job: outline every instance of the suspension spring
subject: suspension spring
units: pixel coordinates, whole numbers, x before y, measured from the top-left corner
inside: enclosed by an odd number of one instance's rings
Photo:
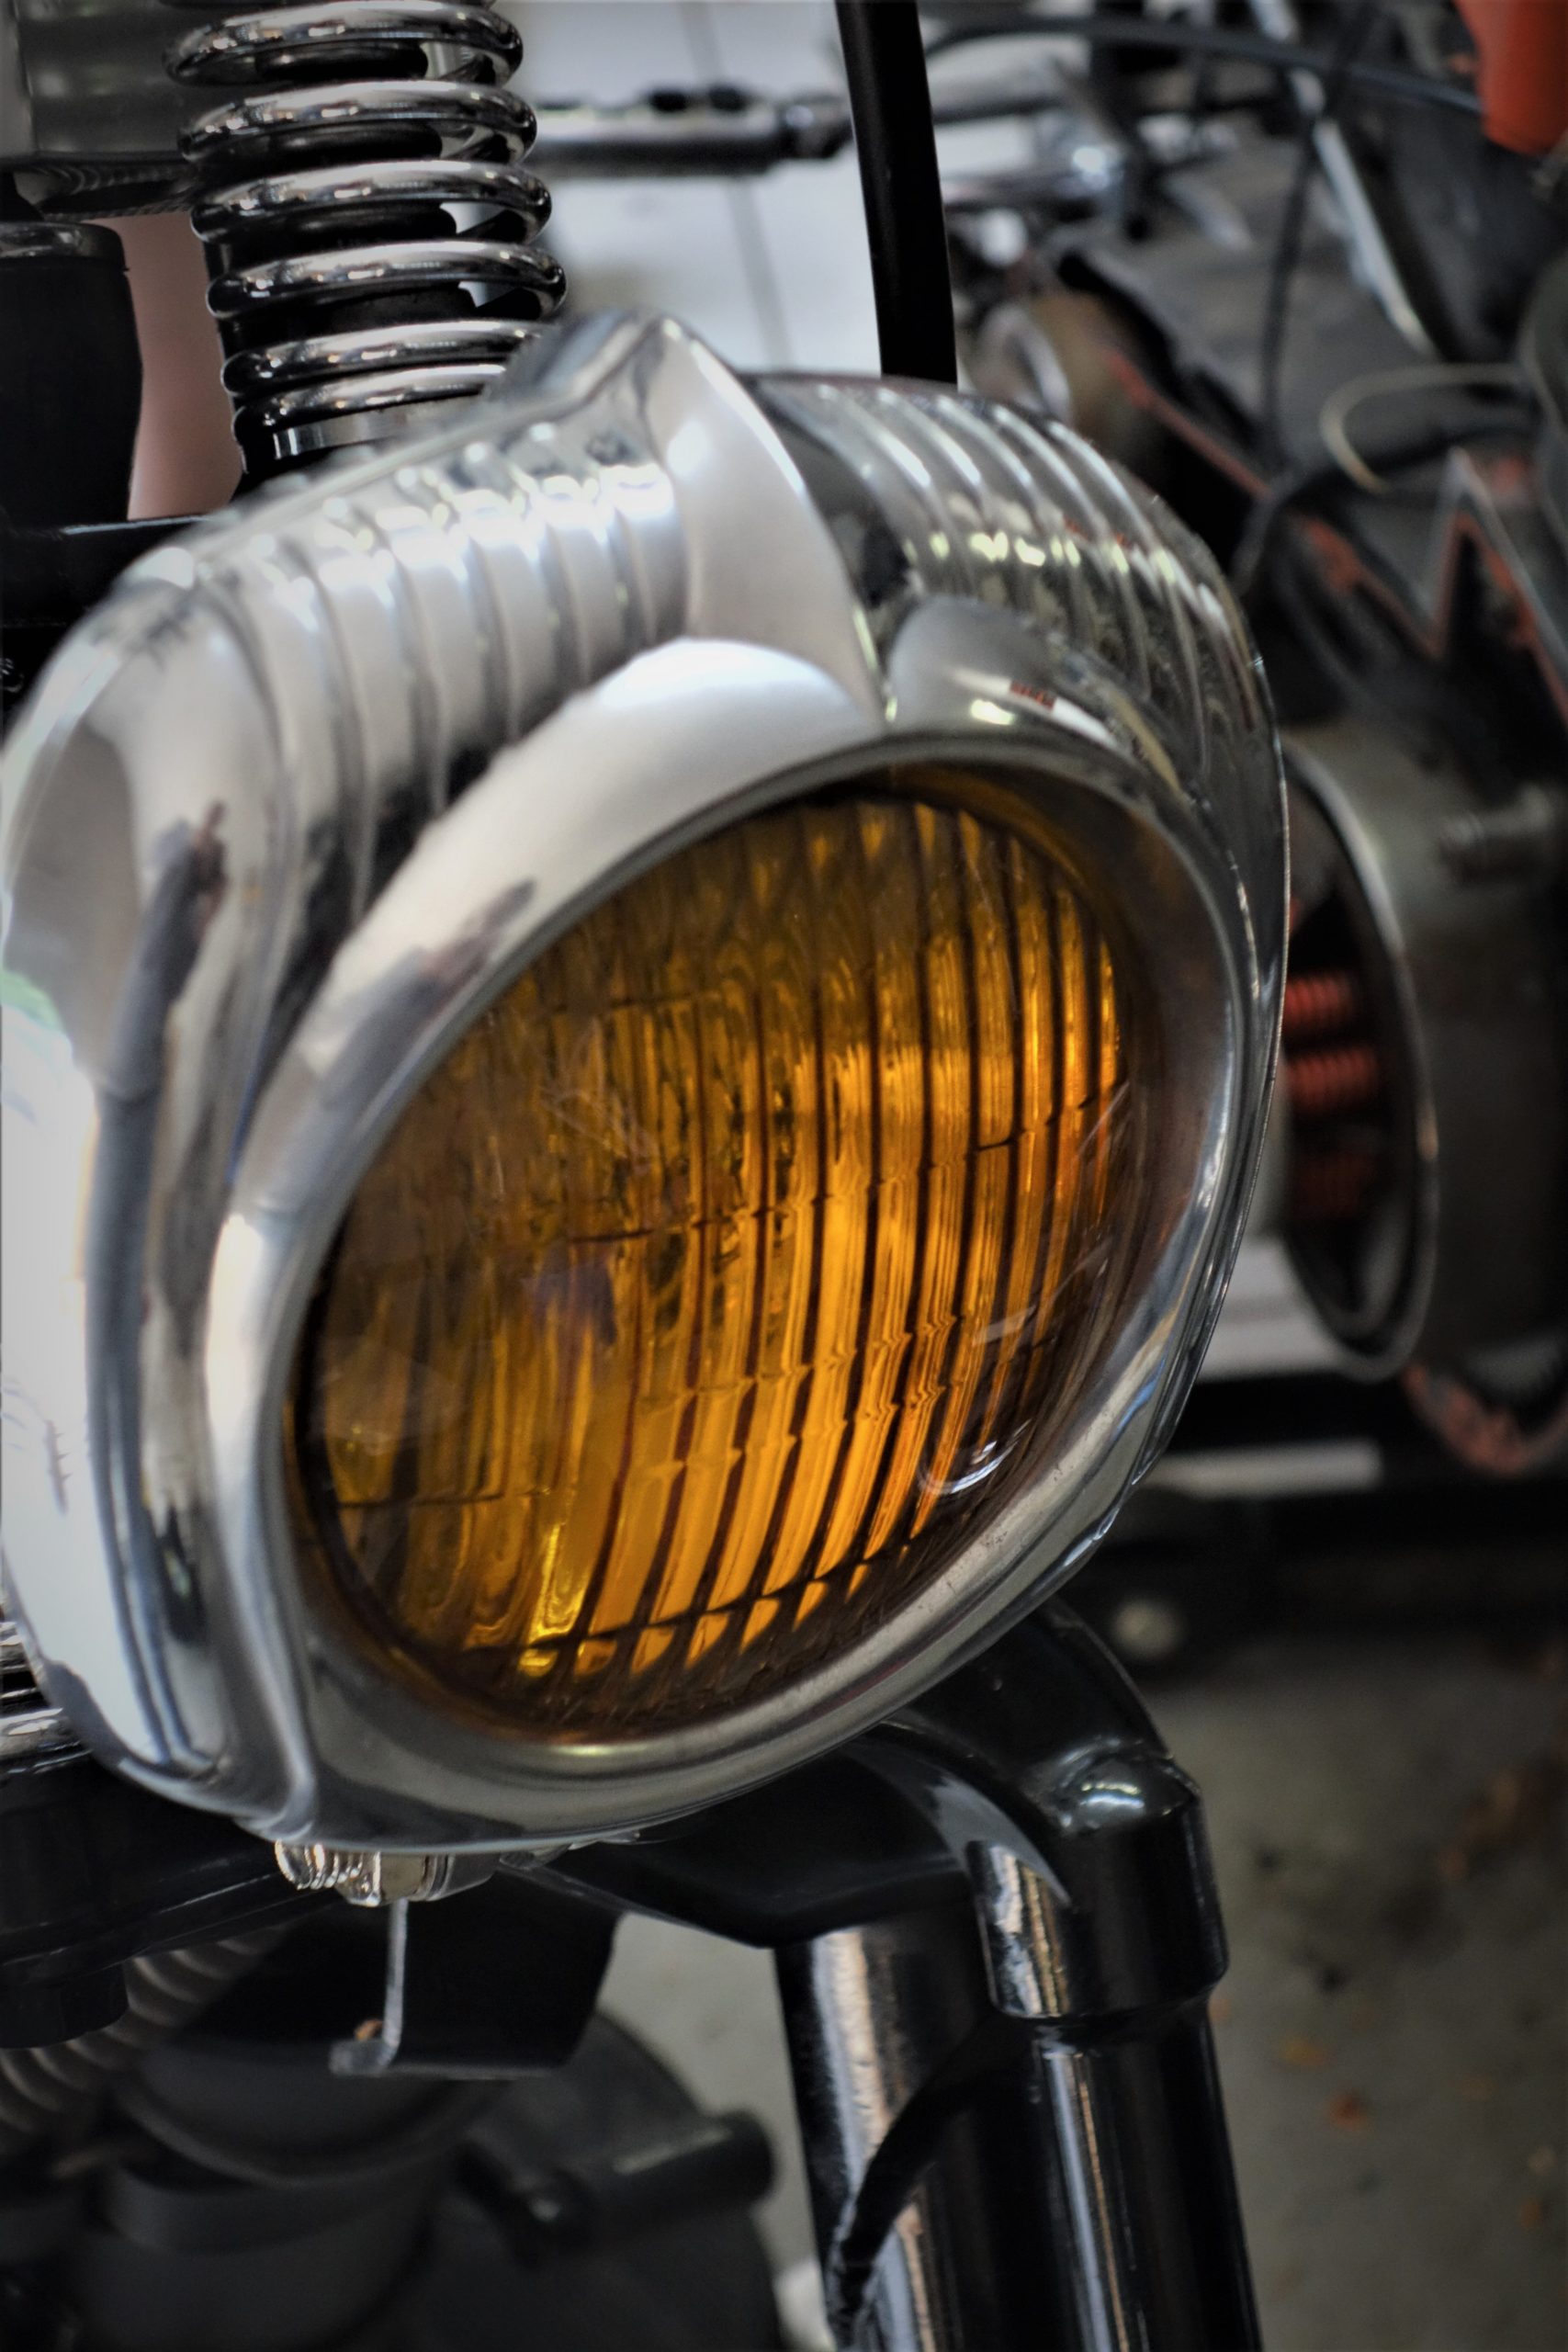
[[[1284,1070],[1291,1108],[1297,1118],[1321,1120],[1373,1103],[1382,1088],[1382,1069],[1377,1050],[1370,1042],[1353,1041],[1286,1057]]]
[[[192,223],[209,251],[209,306],[219,321],[227,356],[224,373],[248,475],[262,476],[340,446],[379,438],[444,401],[473,394],[502,372],[533,324],[556,311],[566,289],[560,265],[531,244],[550,211],[546,187],[521,165],[537,129],[532,109],[504,86],[521,61],[521,38],[488,0],[339,0],[339,6],[265,6],[230,14],[188,34],[172,49],[167,68],[177,82],[236,94],[191,122],[181,142],[197,187]]]
[[[265,1928],[199,1945],[144,1955],[126,1964],[127,2009],[117,2022],[64,2043],[0,2051],[0,2164],[40,2139],[65,2139],[84,2128],[117,2080],[130,2072],[147,2052],[206,2009],[278,1941],[279,1930]]]
[[[1292,975],[1286,979],[1282,1012],[1282,1038],[1287,1046],[1330,1035],[1341,1034],[1360,1023],[1362,1011],[1361,989],[1356,975],[1349,970],[1331,969]]]

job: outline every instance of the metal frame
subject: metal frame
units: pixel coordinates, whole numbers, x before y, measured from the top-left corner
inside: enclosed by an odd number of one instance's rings
[[[558,1843],[705,1804],[845,1738],[953,1666],[1082,1558],[1165,1435],[1216,1315],[1256,1164],[1276,1032],[1286,896],[1279,756],[1249,643],[1212,561],[1155,503],[1072,436],[950,395],[786,379],[746,388],[670,322],[609,321],[542,341],[461,423],[256,499],[140,564],[55,662],[14,739],[2,863],[10,891],[8,1209],[28,1220],[5,1301],[16,1406],[7,1487],[7,1584],[47,1689],[99,1751],[147,1782],[279,1838],[389,1847]],[[300,1314],[341,1211],[389,1123],[455,1035],[566,923],[679,842],[830,778],[935,753],[1004,777],[1119,874],[1122,921],[1161,1003],[1166,1057],[1159,1182],[1125,1316],[1028,1481],[896,1621],[784,1695],[700,1728],[597,1748],[536,1746],[424,1702],[368,1661],[294,1575],[280,1490],[279,1403]]]

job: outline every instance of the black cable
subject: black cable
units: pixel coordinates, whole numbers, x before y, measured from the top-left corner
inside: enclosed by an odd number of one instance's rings
[[[1014,11],[954,27],[932,40],[926,54],[933,58],[976,40],[1002,38],[1072,39],[1094,46],[1163,50],[1195,57],[1258,64],[1283,75],[1304,71],[1322,77],[1329,69],[1330,54],[1320,49],[1277,42],[1267,36],[1169,19],[1134,18],[1098,13],[1044,17]],[[1479,118],[1482,108],[1476,91],[1457,81],[1371,62],[1356,62],[1348,77],[1362,90],[1404,103],[1435,106]]]
[[[940,2063],[888,2124],[843,2215],[824,2269],[829,2321],[835,2343],[852,2343],[877,2257],[931,2163],[950,2124],[982,2098],[999,2075],[1020,2078],[1032,2060],[1039,2030],[1025,2021],[990,2011]]]
[[[924,51],[916,0],[837,0],[836,11],[843,52],[870,245],[881,361],[886,373],[948,383],[957,381],[956,343],[945,227]]]
[[[1371,28],[1377,14],[1376,0],[1359,0],[1359,5],[1348,14],[1323,74],[1320,100],[1315,107],[1303,108],[1295,165],[1283,204],[1271,262],[1259,349],[1259,416],[1262,439],[1270,462],[1279,468],[1288,461],[1281,417],[1283,357],[1291,289],[1302,255],[1311,189],[1317,165],[1315,134],[1319,126],[1332,118],[1346,89],[1359,51]]]

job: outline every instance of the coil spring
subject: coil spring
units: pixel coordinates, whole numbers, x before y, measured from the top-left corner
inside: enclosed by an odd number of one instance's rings
[[[1347,970],[1323,970],[1288,977],[1284,989],[1282,1013],[1282,1037],[1287,1046],[1348,1030],[1359,1023],[1361,1015],[1361,989],[1355,974]]]
[[[473,394],[502,370],[531,327],[558,309],[566,287],[558,263],[529,246],[550,212],[547,189],[520,164],[536,135],[533,110],[503,86],[522,58],[521,38],[487,0],[339,0],[339,6],[266,6],[224,16],[178,40],[166,62],[176,82],[243,93],[194,119],[181,141],[197,186],[192,222],[209,252],[210,305],[228,352],[224,373],[248,473],[262,474],[342,444],[380,437],[429,403]]]
[[[9,1766],[30,1762],[39,1757],[62,1754],[80,1745],[62,1714],[46,1700],[37,1685],[19,1634],[9,1620],[0,1615],[0,1785]]]
[[[1379,1120],[1367,1116],[1385,1097],[1387,1077],[1382,1053],[1371,1031],[1366,990],[1359,975],[1346,965],[1292,971],[1283,997],[1281,1078],[1297,1127],[1287,1215],[1293,1227],[1351,1227],[1367,1216],[1379,1192],[1387,1146]]]
[[[126,2012],[113,2024],[62,2043],[0,2051],[0,2161],[38,2141],[68,2139],[89,2120],[115,2080],[133,2068],[143,2055],[201,2012],[276,1944],[279,1930],[268,1928],[195,1946],[141,1956],[126,1964]]]
[[[1284,1073],[1292,1109],[1299,1118],[1323,1119],[1373,1102],[1382,1089],[1382,1063],[1374,1045],[1357,1040],[1287,1057]]]

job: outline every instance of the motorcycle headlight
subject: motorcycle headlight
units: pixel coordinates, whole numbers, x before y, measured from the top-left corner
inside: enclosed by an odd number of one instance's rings
[[[723,1796],[853,1733],[976,1648],[1086,1555],[1169,1428],[1218,1308],[1256,1164],[1277,1022],[1286,894],[1279,755],[1243,629],[1207,557],[1085,445],[954,397],[795,379],[744,388],[678,328],[637,322],[583,331],[452,427],[262,496],[140,566],[55,663],[12,749],[7,975],[20,1115],[7,1120],[8,1584],[51,1692],[104,1756],[276,1838],[357,1847],[548,1842],[623,1828]]]
[[[914,767],[755,815],[660,862],[581,918],[522,973],[422,1086],[356,1192],[307,1317],[291,1406],[296,1519],[317,1573],[350,1607],[365,1639],[428,1687],[536,1738],[603,1740],[712,1718],[787,1684],[910,1604],[1007,1487],[1027,1474],[1119,1319],[1127,1269],[1148,1216],[1159,1053],[1145,974],[1102,876],[1086,876],[1021,801],[958,770]]]

